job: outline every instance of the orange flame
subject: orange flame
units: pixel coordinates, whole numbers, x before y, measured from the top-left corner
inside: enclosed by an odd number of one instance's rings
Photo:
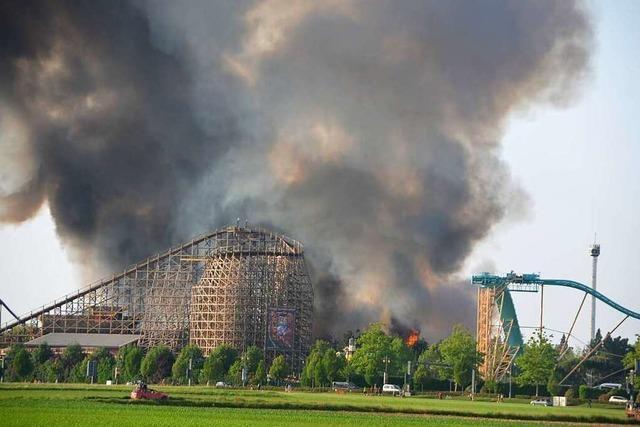
[[[406,339],[405,342],[407,346],[412,347],[417,343],[420,335],[420,333],[418,330],[412,329],[410,333]]]

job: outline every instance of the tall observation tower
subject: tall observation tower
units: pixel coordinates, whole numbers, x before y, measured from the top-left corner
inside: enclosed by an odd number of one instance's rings
[[[592,258],[592,286],[593,290],[596,290],[597,278],[597,261],[600,254],[600,245],[594,242],[594,244],[590,246],[590,255]],[[596,297],[592,295],[591,320],[591,340],[595,339],[596,327]]]

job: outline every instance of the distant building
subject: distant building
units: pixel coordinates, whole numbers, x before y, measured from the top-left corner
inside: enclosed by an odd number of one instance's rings
[[[356,350],[356,344],[355,340],[353,337],[349,338],[348,345],[342,349],[344,350],[342,351],[344,355],[346,360],[350,361],[354,354]]]

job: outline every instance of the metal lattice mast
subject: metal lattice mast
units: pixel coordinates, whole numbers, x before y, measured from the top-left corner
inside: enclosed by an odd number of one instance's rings
[[[592,288],[595,292],[597,283],[597,261],[600,254],[600,245],[594,242],[594,244],[590,248],[590,255],[592,258]],[[596,333],[596,299],[595,295],[592,295],[591,314],[591,340],[594,340]]]

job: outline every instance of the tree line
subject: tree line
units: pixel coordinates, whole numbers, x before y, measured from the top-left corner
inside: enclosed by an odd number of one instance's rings
[[[56,355],[48,344],[44,343],[31,352],[22,344],[15,344],[9,348],[5,358],[3,377],[7,381],[66,382],[67,383],[89,382],[88,372],[95,375],[93,380],[101,384],[109,380],[122,383],[143,380],[151,383],[168,382],[175,384],[186,384],[190,379],[192,384],[214,384],[219,381],[225,381],[235,385],[243,383],[242,370],[246,371],[246,382],[253,384],[266,384],[268,379],[279,385],[287,376],[289,371],[283,355],[276,356],[267,369],[263,351],[255,346],[248,347],[242,354],[228,345],[220,345],[206,357],[198,346],[190,345],[183,348],[177,355],[167,346],[152,347],[145,353],[141,348],[134,345],[124,346],[114,355],[104,348],[100,348],[86,355],[78,344],[69,345],[61,354]],[[94,363],[95,369],[93,373],[86,369],[90,363]]]
[[[476,350],[476,341],[469,331],[461,325],[455,325],[448,337],[432,344],[420,340],[410,348],[402,337],[387,333],[383,324],[373,324],[363,331],[346,336],[356,335],[356,350],[348,359],[338,343],[327,340],[317,340],[312,347],[300,372],[291,372],[283,356],[277,356],[268,367],[262,350],[252,345],[242,353],[227,345],[220,345],[207,356],[196,345],[187,345],[176,355],[166,346],[152,347],[145,352],[135,345],[123,346],[114,356],[103,347],[85,355],[79,345],[70,345],[58,356],[44,343],[31,352],[21,344],[13,345],[6,354],[4,376],[6,381],[87,382],[87,364],[95,363],[95,381],[102,383],[108,380],[116,380],[122,383],[141,379],[152,383],[169,382],[176,384],[214,384],[220,380],[230,384],[267,384],[268,379],[278,385],[290,374],[300,377],[301,385],[309,387],[329,387],[333,381],[352,381],[362,386],[382,385],[385,372],[396,384],[409,380],[415,389],[442,389],[451,382],[453,389],[463,391],[471,385],[472,372],[483,362],[483,355]],[[582,357],[599,343],[602,335],[598,335],[585,349],[578,351],[566,346],[565,337],[555,346],[545,334],[534,334],[523,348],[513,367],[513,378],[518,386],[533,387],[537,396],[541,388],[554,395],[563,393],[558,383],[579,361]],[[607,336],[600,347],[569,379],[573,391],[578,392],[578,385],[591,384],[600,377],[611,382],[623,383],[626,372],[640,357],[640,338],[633,347],[622,337],[612,338]],[[478,378],[478,390],[493,393],[505,392],[505,385],[489,381],[483,382]],[[640,387],[640,375],[636,375],[636,387]],[[411,363],[411,376],[405,376]]]

